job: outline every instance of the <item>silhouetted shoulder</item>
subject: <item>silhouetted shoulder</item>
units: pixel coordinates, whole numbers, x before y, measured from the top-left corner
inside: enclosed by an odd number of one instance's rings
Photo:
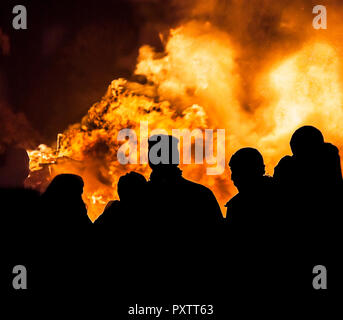
[[[330,143],[324,143],[323,148],[324,149],[324,153],[328,154],[328,155],[337,159],[340,159],[339,150],[336,146]]]
[[[193,206],[197,208],[196,211],[206,211],[211,214],[212,217],[216,217],[215,220],[222,218],[221,210],[216,198],[212,191],[208,188],[202,185],[183,178],[181,178],[181,183],[185,188],[181,188],[190,195],[192,200],[194,201]]]
[[[225,206],[227,209],[227,213],[231,212],[238,204],[239,206],[240,200],[241,202],[240,198],[240,194],[239,193],[237,194],[228,201],[225,205]],[[228,214],[227,217],[228,219]]]
[[[262,177],[263,185],[266,188],[274,188],[275,184],[275,181],[273,177],[269,176],[264,176]]]
[[[182,177],[180,182],[189,188],[194,188],[194,190],[195,190],[206,193],[212,193],[212,191],[208,188],[203,185],[197,183],[186,179]]]
[[[189,180],[182,178],[182,182],[187,188],[192,189],[196,192],[198,193],[199,197],[202,196],[206,196],[212,198],[212,197],[216,200],[214,195],[212,191],[208,188],[205,186]],[[200,198],[199,200],[201,200]]]
[[[282,158],[281,158],[276,167],[277,168],[279,168],[285,166],[291,165],[293,163],[293,159],[292,156],[287,155]]]
[[[121,214],[121,208],[120,201],[116,200],[113,201],[110,201],[106,206],[102,214],[97,218],[95,223],[98,224],[111,224],[111,227],[113,227],[112,223],[113,224],[121,218],[120,212]]]
[[[326,142],[325,141],[324,146],[325,151],[330,152],[334,154],[338,154],[339,152],[338,148],[334,145],[330,143]]]
[[[292,156],[287,155],[282,158],[274,169],[274,174],[273,176],[276,181],[283,180],[283,179],[289,172],[293,166],[294,165],[294,161],[292,157]]]

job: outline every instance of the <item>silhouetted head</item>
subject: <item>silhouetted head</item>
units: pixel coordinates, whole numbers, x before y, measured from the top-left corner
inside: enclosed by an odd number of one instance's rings
[[[324,142],[323,136],[320,130],[312,126],[303,126],[296,130],[293,134],[290,143],[291,149],[294,156],[299,157],[303,157],[310,156],[316,153],[322,146]]]
[[[177,167],[179,164],[179,155],[178,146],[179,140],[173,136],[169,135],[157,134],[159,135],[154,135],[149,138],[149,165],[153,170],[158,169],[164,169],[168,170],[168,168]]]
[[[29,157],[27,152],[25,149],[16,147],[9,147],[2,156],[2,159],[0,169],[0,187],[4,187],[15,188],[24,186],[24,182],[28,176],[30,172],[29,167]]]
[[[231,178],[235,185],[239,191],[243,190],[254,184],[258,180],[265,174],[265,167],[263,158],[259,151],[253,148],[242,148],[235,153],[231,158],[229,164],[231,171]]]
[[[134,172],[130,172],[125,175],[121,176],[118,182],[117,189],[120,200],[127,203],[131,201],[134,202],[138,198],[142,198],[144,194],[147,182],[144,176],[138,173]]]
[[[53,179],[47,188],[44,194],[49,195],[63,195],[67,197],[78,195],[78,196],[82,195],[83,191],[84,184],[83,180],[80,176],[72,174],[60,174],[53,178]]]
[[[45,210],[50,213],[53,212],[53,214],[47,217],[53,222],[55,228],[61,228],[66,231],[76,227],[81,227],[89,223],[86,206],[82,198],[84,184],[83,180],[80,176],[72,174],[60,174],[53,179],[42,196],[43,205]]]
[[[61,174],[54,177],[54,178],[49,185],[43,195],[43,199],[53,206],[59,207],[64,206],[67,208],[80,210],[81,211],[85,211],[84,203],[82,199],[82,196],[84,184],[83,180],[80,176],[72,174]]]

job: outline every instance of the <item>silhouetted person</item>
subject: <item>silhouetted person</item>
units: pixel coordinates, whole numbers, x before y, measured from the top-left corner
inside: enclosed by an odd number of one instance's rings
[[[44,193],[42,195],[42,200],[43,210],[45,213],[47,222],[51,221],[51,227],[56,228],[60,228],[57,232],[61,232],[64,230],[81,229],[91,224],[91,223],[87,215],[87,211],[86,206],[82,198],[84,183],[80,176],[72,174],[59,174],[51,182]]]
[[[267,233],[270,233],[275,226],[277,215],[275,204],[277,195],[273,178],[265,175],[265,167],[263,158],[258,150],[251,148],[242,148],[231,157],[229,164],[231,171],[231,178],[239,193],[232,198],[226,205],[227,209],[227,213],[226,217],[227,221],[231,226],[230,230],[239,238],[242,239],[249,237],[249,239],[265,237]]]
[[[147,187],[148,196],[144,214],[146,221],[144,225],[146,231],[145,238],[150,248],[149,252],[154,252],[148,269],[149,273],[154,273],[158,279],[164,273],[162,266],[169,265],[168,269],[174,271],[163,277],[163,283],[167,286],[177,286],[182,282],[200,286],[198,275],[202,273],[203,286],[211,274],[213,280],[212,266],[216,266],[214,256],[219,244],[217,240],[218,227],[223,219],[221,211],[217,201],[212,192],[204,186],[190,181],[182,177],[182,172],[179,167],[178,138],[161,134],[150,137],[149,142],[149,165],[152,170]],[[203,252],[209,251],[212,259],[204,258]],[[164,281],[168,278],[168,284]]]
[[[221,221],[222,217],[221,210],[215,197],[209,189],[202,185],[192,182],[182,177],[182,172],[179,167],[178,139],[172,136],[160,135],[156,135],[149,138],[149,165],[152,170],[148,184],[149,207],[152,211],[154,215],[155,220],[166,228],[173,228],[173,232],[177,232],[185,228],[191,233],[201,227],[206,227],[208,230]]]
[[[121,230],[124,229],[131,228],[135,225],[140,223],[140,220],[144,218],[144,216],[140,211],[146,200],[147,193],[146,195],[147,182],[144,176],[136,172],[132,171],[120,177],[117,186],[117,190],[120,200],[115,200],[108,203],[102,215],[96,220],[95,224],[102,225],[107,228],[109,227],[113,229],[117,228]]]
[[[295,131],[290,142],[291,148],[293,155],[282,158],[274,170],[274,178],[282,190],[283,194],[283,205],[289,212],[293,212],[295,216],[289,227],[301,238],[310,245],[312,241],[319,238],[319,234],[323,234],[323,238],[327,238],[341,217],[338,212],[341,207],[340,200],[342,196],[342,177],[339,153],[337,148],[333,145],[329,143],[325,143],[322,133],[316,128],[312,126],[303,126]]]
[[[300,293],[302,289],[311,290],[312,272],[313,266],[321,264],[330,269],[332,276],[336,278],[335,269],[339,264],[334,260],[340,247],[341,239],[342,219],[341,215],[342,209],[342,177],[340,161],[338,150],[334,145],[325,142],[322,133],[316,128],[312,126],[303,126],[295,131],[290,142],[292,156],[286,156],[280,160],[274,171],[274,177],[282,192],[282,200],[279,205],[283,213],[288,231],[287,237],[288,245],[284,248],[291,266],[287,269],[291,270],[295,264],[298,268],[290,275],[297,284]]]
[[[314,127],[310,126],[303,126],[295,131],[291,138],[290,145],[294,156],[286,156],[280,160],[279,164],[274,168],[274,177],[278,184],[286,190],[289,188],[298,188],[298,186],[292,184],[301,183],[300,189],[306,184],[308,189],[311,183],[316,181],[322,173],[323,168],[319,161],[321,157],[321,150],[324,144],[324,139],[322,133]],[[307,190],[302,190],[306,192]]]
[[[151,251],[145,240],[146,235],[149,231],[147,225],[146,216],[150,212],[144,212],[144,204],[147,200],[146,195],[147,182],[144,176],[136,172],[130,172],[120,177],[117,186],[117,190],[120,200],[110,201],[102,214],[94,223],[94,228],[96,232],[96,238],[100,245],[95,248],[96,261],[100,264],[95,266],[95,269],[106,264],[106,267],[119,273],[124,272],[129,279],[126,281],[122,278],[126,286],[132,279],[146,258],[146,254]],[[101,268],[96,272],[100,275],[102,272]]]
[[[242,148],[232,155],[229,164],[231,171],[231,178],[239,193],[226,203],[227,211],[226,219],[228,225],[227,232],[227,245],[229,257],[229,262],[227,267],[229,280],[228,282],[235,291],[245,293],[248,289],[252,293],[254,289],[258,291],[263,287],[264,290],[274,290],[275,280],[279,275],[275,272],[278,268],[280,261],[279,251],[280,249],[280,240],[278,234],[280,231],[280,213],[278,209],[278,193],[273,178],[265,175],[265,167],[263,158],[259,151],[253,148]]]
[[[91,232],[93,227],[91,222],[87,215],[87,211],[86,206],[82,198],[84,184],[83,180],[80,176],[73,174],[60,174],[53,178],[46,190],[42,195],[42,215],[46,232],[44,236],[44,241],[48,243],[49,250],[42,252],[48,268],[42,266],[40,273],[40,278],[43,279],[52,274],[54,275],[54,290],[62,292],[65,290],[80,290],[80,293],[88,287],[88,277],[92,277],[92,269],[94,261],[92,253],[95,249],[96,239]]]

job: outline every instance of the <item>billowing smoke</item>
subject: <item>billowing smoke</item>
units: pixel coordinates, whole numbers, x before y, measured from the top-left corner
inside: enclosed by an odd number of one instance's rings
[[[33,129],[27,120],[23,113],[15,113],[7,106],[5,101],[1,101],[0,97],[0,117],[1,121],[0,130],[0,153],[8,146],[13,145],[20,146],[24,148],[29,149],[35,147],[39,141],[37,132]]]
[[[39,140],[38,135],[32,127],[23,112],[14,112],[10,106],[8,100],[8,85],[4,70],[0,69],[0,154],[8,145],[15,145],[27,148],[31,148],[35,147]],[[0,27],[0,59],[5,62],[10,54],[10,38]]]
[[[289,1],[285,3],[270,0],[242,1],[204,1],[146,1],[132,0],[131,3],[139,14],[131,18],[146,17],[136,25],[139,36],[134,49],[126,46],[125,38],[134,39],[129,24],[124,24],[128,32],[113,35],[114,43],[123,46],[112,59],[107,50],[101,43],[107,40],[108,33],[99,41],[97,24],[82,27],[90,35],[78,34],[75,41],[66,51],[68,59],[63,61],[71,61],[76,54],[87,61],[87,52],[79,51],[83,44],[97,44],[94,49],[100,58],[108,57],[96,66],[105,74],[115,61],[131,66],[131,72],[113,72],[111,80],[119,76],[127,78],[113,81],[104,97],[89,109],[90,104],[80,107],[78,100],[85,102],[80,96],[80,84],[93,82],[77,76],[65,81],[72,92],[71,98],[57,100],[62,110],[72,108],[75,116],[83,110],[84,118],[65,130],[56,130],[55,134],[64,132],[59,141],[61,148],[55,155],[50,149],[44,149],[50,156],[34,153],[37,161],[44,157],[50,159],[60,155],[74,159],[77,163],[64,159],[59,159],[53,174],[69,171],[81,174],[87,179],[85,196],[93,209],[90,214],[93,220],[100,213],[100,209],[115,193],[118,177],[133,167],[118,165],[116,157],[119,145],[115,139],[118,131],[123,128],[136,128],[140,120],[148,120],[152,128],[201,128],[226,129],[226,161],[239,148],[249,146],[258,148],[264,155],[268,173],[273,175],[273,168],[281,157],[290,151],[288,144],[292,132],[304,123],[319,126],[327,139],[341,147],[343,139],[340,127],[343,120],[342,101],[343,90],[341,57],[343,56],[340,36],[343,26],[338,17],[343,11],[338,1],[324,1],[328,11],[328,30],[315,30],[312,26],[312,9],[317,3],[310,1]],[[202,166],[184,168],[185,176],[211,187],[222,205],[235,191],[227,173],[211,178],[205,174]],[[58,112],[49,123],[66,121],[68,113]],[[132,168],[148,176],[148,168],[139,166]],[[168,19],[155,19],[158,15],[163,18],[168,11]],[[75,67],[72,72],[81,70]],[[87,180],[92,187],[87,187]]]

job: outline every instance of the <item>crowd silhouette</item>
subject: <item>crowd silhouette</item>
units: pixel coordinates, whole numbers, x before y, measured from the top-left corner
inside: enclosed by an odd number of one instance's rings
[[[239,287],[257,279],[249,269],[254,264],[255,271],[261,260],[274,261],[271,265],[260,267],[257,271],[270,277],[273,284],[280,273],[280,267],[289,268],[288,261],[317,261],[328,258],[329,252],[336,249],[340,240],[343,184],[339,153],[337,147],[325,141],[321,132],[313,126],[303,126],[295,131],[290,142],[292,154],[282,158],[275,168],[273,177],[265,175],[265,167],[263,157],[259,151],[251,147],[238,150],[230,159],[231,179],[239,192],[226,203],[227,213],[224,219],[218,203],[211,189],[183,178],[178,162],[171,160],[179,158],[176,138],[167,135],[169,163],[155,163],[149,158],[151,173],[149,180],[137,172],[130,172],[120,178],[117,184],[119,199],[108,203],[102,215],[92,224],[87,216],[87,209],[82,197],[84,183],[81,177],[73,174],[62,174],[55,177],[42,195],[23,186],[29,174],[29,160],[26,150],[10,146],[0,158],[0,198],[2,209],[1,234],[6,245],[5,256],[8,261],[31,265],[34,257],[43,257],[59,270],[60,278],[55,282],[66,290],[71,285],[80,288],[104,281],[103,266],[106,262],[120,270],[119,275],[129,271],[132,285],[178,288],[214,289],[232,266],[231,272],[244,271],[244,279],[232,277],[230,285]],[[77,262],[77,268],[96,275],[93,280],[75,279],[75,273],[69,269],[74,267]],[[149,139],[149,153],[156,144],[161,142],[164,135],[158,135]],[[49,272],[42,267],[35,272],[42,278]]]

